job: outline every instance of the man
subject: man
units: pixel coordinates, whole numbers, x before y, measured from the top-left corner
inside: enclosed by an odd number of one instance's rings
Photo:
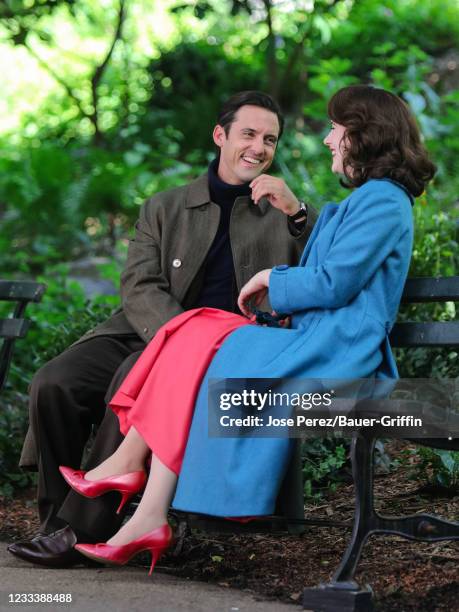
[[[38,506],[41,523],[40,533],[32,540],[9,545],[9,552],[23,559],[48,566],[63,567],[83,562],[83,558],[72,548],[77,540],[88,542],[108,539],[119,527],[123,516],[115,514],[119,495],[113,492],[94,499],[86,499],[70,490],[58,470],[59,464],[78,468],[93,424],[101,423],[85,469],[92,469],[113,453],[121,441],[117,419],[105,406],[143,349],[163,323],[187,309],[204,306],[236,311],[238,291],[258,270],[281,263],[296,264],[316,218],[315,211],[298,200],[283,180],[266,174],[273,160],[284,122],[277,103],[267,94],[250,91],[237,94],[228,100],[223,107],[212,136],[220,152],[206,174],[187,185],[161,193],[148,200],[141,209],[134,239],[130,242],[127,263],[121,278],[122,308],[103,324],[88,332],[76,343],[43,367],[33,378],[30,393],[30,427],[21,458],[22,467],[38,467]]]

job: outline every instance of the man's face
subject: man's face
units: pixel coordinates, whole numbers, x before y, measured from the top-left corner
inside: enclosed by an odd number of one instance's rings
[[[220,149],[220,157],[218,169],[218,175],[224,182],[235,185],[249,182],[267,170],[271,165],[277,145],[279,130],[279,122],[276,114],[266,109],[251,105],[243,105],[236,113],[234,122],[229,127],[228,137],[222,126],[218,125],[214,128],[213,136],[214,142]]]

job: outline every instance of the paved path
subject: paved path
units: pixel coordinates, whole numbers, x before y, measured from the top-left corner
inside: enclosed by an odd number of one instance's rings
[[[0,542],[0,611],[17,612],[34,611],[105,612],[282,612],[294,612],[302,609],[298,606],[256,599],[250,594],[236,590],[180,579],[158,572],[149,577],[146,568],[135,567],[111,568],[107,567],[95,568],[85,568],[81,567],[58,570],[39,567],[20,561],[6,551],[6,543]],[[72,603],[33,603],[27,604],[9,603],[9,593],[33,593],[72,594]]]

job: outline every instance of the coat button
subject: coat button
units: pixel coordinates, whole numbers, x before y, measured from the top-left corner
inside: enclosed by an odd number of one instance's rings
[[[144,329],[143,327],[143,332],[146,333],[148,332],[148,328],[146,326]]]
[[[181,267],[182,263],[183,262],[179,259],[177,258],[173,260],[172,265],[174,268],[178,268]]]

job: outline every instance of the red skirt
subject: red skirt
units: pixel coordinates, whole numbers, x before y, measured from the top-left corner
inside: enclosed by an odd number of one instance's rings
[[[198,308],[180,314],[162,326],[129,373],[109,404],[119,418],[121,431],[125,436],[132,425],[161,462],[178,475],[180,471],[193,415],[195,402],[202,380],[214,355],[228,334],[249,322],[245,317],[212,308]]]

